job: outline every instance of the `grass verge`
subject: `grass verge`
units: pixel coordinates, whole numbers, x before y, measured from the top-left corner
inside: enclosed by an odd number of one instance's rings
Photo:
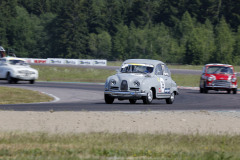
[[[35,91],[28,90],[24,89],[8,87],[0,87],[0,104],[14,104],[27,103],[44,102],[52,101],[53,99],[53,98],[49,96],[39,92]]]
[[[44,160],[49,159],[54,160],[69,159],[67,160],[90,159],[153,159],[176,160],[174,159],[183,160],[217,160],[221,159],[236,160],[240,158],[240,136],[229,136],[223,135],[219,136],[213,135],[207,135],[203,136],[197,135],[158,134],[140,134],[120,133],[116,134],[104,133],[75,134],[55,135],[51,135],[44,133],[0,133],[0,159],[6,159],[11,160],[15,159],[22,160]]]
[[[54,81],[73,82],[105,82],[107,77],[115,73],[116,73],[116,71],[100,69],[86,68],[79,68],[63,67],[59,67],[39,66],[31,66],[34,68],[38,70],[39,72],[39,81]]]
[[[107,77],[116,73],[116,71],[100,69],[86,68],[78,68],[62,67],[58,67],[38,66],[32,66],[39,71],[39,81],[54,81],[75,82],[96,82],[103,83],[106,81]],[[195,86],[193,87],[199,86],[200,75],[189,75],[173,74],[172,77],[176,82],[178,86]]]
[[[74,82],[92,82],[103,83],[106,81],[107,77],[112,75],[116,73],[116,71],[112,70],[97,69],[89,68],[79,68],[63,67],[59,67],[39,66],[32,66],[39,71],[39,81],[53,81]],[[178,86],[184,86],[199,87],[200,75],[191,75],[185,74],[187,75],[179,74],[172,74],[172,79],[176,82]],[[240,78],[239,76],[238,79]]]

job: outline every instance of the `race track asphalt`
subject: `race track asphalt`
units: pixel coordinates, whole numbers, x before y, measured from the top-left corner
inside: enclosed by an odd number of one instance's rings
[[[17,87],[35,90],[49,94],[56,97],[55,102],[45,103],[26,104],[4,105],[0,105],[0,110],[30,111],[151,111],[172,110],[170,111],[179,110],[203,110],[226,111],[240,111],[240,94],[228,94],[225,92],[221,92],[211,91],[207,94],[199,93],[199,91],[195,89],[180,89],[180,95],[177,95],[173,104],[166,104],[164,100],[154,100],[152,104],[146,105],[142,103],[142,100],[138,100],[136,104],[130,104],[127,100],[123,101],[115,100],[113,104],[105,104],[103,96],[104,86],[103,84],[79,83],[71,83],[49,82],[37,82],[34,84],[29,84],[26,82],[21,82],[18,84],[9,84],[5,81],[0,81],[0,86],[4,86]]]

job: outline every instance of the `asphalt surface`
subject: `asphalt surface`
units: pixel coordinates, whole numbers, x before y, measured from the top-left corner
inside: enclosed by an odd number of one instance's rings
[[[142,100],[138,100],[136,104],[130,104],[127,100],[123,101],[115,100],[113,104],[105,104],[103,96],[104,86],[103,84],[74,83],[41,82],[37,82],[34,84],[29,84],[26,82],[21,82],[18,84],[13,84],[9,85],[6,81],[0,81],[0,86],[4,86],[17,87],[35,90],[42,92],[55,96],[55,102],[45,103],[27,104],[5,105],[0,105],[0,110],[30,111],[149,111],[172,110],[206,110],[229,111],[240,111],[240,94],[228,94],[225,92],[221,92],[211,91],[207,94],[199,93],[199,90],[180,89],[180,95],[177,95],[173,104],[166,104],[164,100],[153,100],[153,104],[146,105],[142,103]]]

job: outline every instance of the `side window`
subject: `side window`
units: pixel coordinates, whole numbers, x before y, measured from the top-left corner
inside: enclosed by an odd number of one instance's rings
[[[2,59],[0,59],[0,65],[4,64],[4,60]]]
[[[155,74],[158,75],[163,75],[163,72],[161,64],[158,64],[156,67]]]
[[[171,77],[171,73],[167,66],[165,65],[164,64],[165,68],[165,73],[167,73],[169,77]]]
[[[202,70],[202,74],[205,74],[205,71],[206,67],[204,66]]]

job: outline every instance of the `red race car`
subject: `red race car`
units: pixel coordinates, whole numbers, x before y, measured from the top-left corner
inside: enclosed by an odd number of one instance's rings
[[[237,87],[238,87],[237,83],[237,79],[236,74],[232,65],[224,64],[207,64],[203,67],[202,74],[200,80],[200,93],[208,93],[208,90],[225,90],[229,95],[233,90],[233,94],[237,94]]]

